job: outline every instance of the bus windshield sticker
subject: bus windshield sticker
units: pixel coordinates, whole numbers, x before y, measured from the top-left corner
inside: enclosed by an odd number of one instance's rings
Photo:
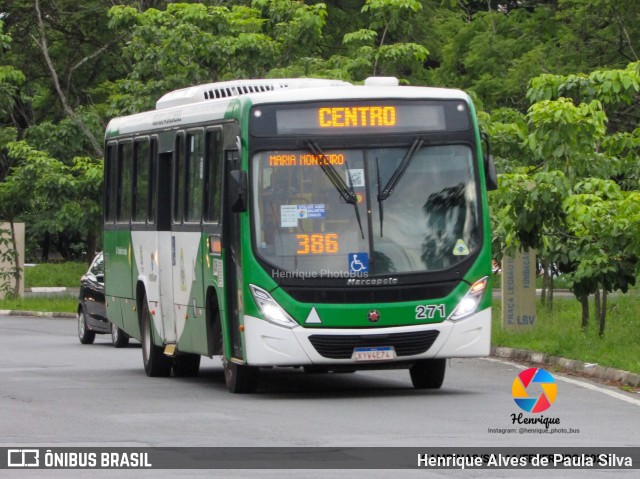
[[[298,214],[297,215],[299,219],[304,219],[325,218],[326,211],[325,204],[308,204],[306,205],[297,205]]]
[[[345,175],[350,175],[351,185],[354,187],[365,187],[365,180],[364,169],[352,169]],[[349,176],[346,177],[346,181],[349,185]]]
[[[369,269],[369,257],[368,253],[364,252],[360,252],[356,253],[348,253],[349,273],[363,274],[368,273]]]
[[[298,220],[303,219],[322,219],[326,217],[326,209],[325,204],[305,204],[301,205],[280,205],[280,227],[285,228],[294,228],[298,227]]]
[[[280,214],[281,218],[280,225],[281,227],[286,228],[292,227],[294,228],[298,226],[298,205],[280,205]]]
[[[453,251],[453,255],[458,256],[464,256],[469,255],[470,252],[466,244],[463,239],[458,239],[454,247]]]

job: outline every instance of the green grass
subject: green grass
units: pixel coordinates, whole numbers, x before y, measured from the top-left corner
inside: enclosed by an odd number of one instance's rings
[[[58,287],[79,288],[80,278],[88,269],[88,265],[84,263],[66,262],[68,263],[48,263],[24,267],[25,289],[36,287]],[[69,294],[42,296],[30,296],[23,298],[8,299],[0,300],[0,309],[5,310],[54,312],[75,312],[77,308],[77,293]]]
[[[590,324],[586,331],[581,330],[581,307],[577,300],[570,298],[555,298],[552,312],[537,302],[537,324],[523,331],[503,329],[501,317],[501,301],[494,300],[492,341],[494,345],[535,351],[628,371],[640,374],[640,318],[637,313],[640,308],[640,297],[636,290],[627,294],[608,298],[608,309],[604,337],[598,335],[598,325],[593,319],[594,304],[592,299],[590,306]]]
[[[554,290],[569,289],[568,281],[565,276],[561,275],[554,279]],[[499,291],[501,287],[502,274],[493,274],[492,277],[492,284],[494,289]],[[536,276],[536,288],[542,288],[543,278],[540,276]]]
[[[0,300],[0,310],[34,311],[47,312],[64,312],[75,313],[77,309],[77,297],[74,295],[66,295],[62,296],[52,296],[32,297]]]
[[[64,262],[66,263],[48,263],[25,267],[24,270],[25,288],[40,287],[79,287],[80,277],[88,270],[88,263]]]

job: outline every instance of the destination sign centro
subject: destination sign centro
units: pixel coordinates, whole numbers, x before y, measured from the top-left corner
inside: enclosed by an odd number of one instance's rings
[[[392,106],[356,106],[352,107],[327,107],[318,109],[318,124],[320,128],[338,128],[361,127],[392,127],[396,125],[397,119],[396,107]]]
[[[462,101],[408,100],[387,101],[317,102],[310,104],[258,105],[252,110],[250,130],[253,136],[268,137],[275,135],[297,135],[308,134],[315,135],[386,133],[411,133],[448,130],[459,131],[470,128],[468,107]]]

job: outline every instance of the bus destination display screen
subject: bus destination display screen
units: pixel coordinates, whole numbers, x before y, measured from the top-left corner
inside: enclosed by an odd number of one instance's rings
[[[270,105],[260,105],[253,108],[251,116],[251,133],[256,136],[291,135],[319,135],[401,133],[428,131],[456,131],[465,130],[470,127],[468,107],[463,101],[427,101],[369,100],[367,101],[319,102],[300,104]]]

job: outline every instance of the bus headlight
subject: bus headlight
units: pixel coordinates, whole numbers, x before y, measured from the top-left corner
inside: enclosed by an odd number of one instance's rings
[[[292,328],[298,325],[291,317],[273,298],[268,292],[261,288],[250,283],[249,287],[253,297],[265,320],[273,324],[289,328]]]
[[[458,304],[448,319],[454,321],[461,320],[475,312],[487,288],[489,277],[483,277],[472,285],[470,289]]]

